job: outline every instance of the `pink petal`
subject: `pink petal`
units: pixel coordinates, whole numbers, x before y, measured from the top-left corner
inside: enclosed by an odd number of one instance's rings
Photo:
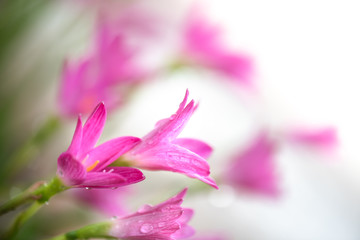
[[[236,188],[248,190],[255,193],[259,193],[271,196],[275,196],[279,193],[275,171],[274,161],[275,145],[269,138],[266,133],[261,132],[245,151],[240,153],[229,166],[226,177],[231,185],[235,186]]]
[[[102,169],[110,164],[118,158],[123,154],[128,151],[141,141],[139,138],[133,137],[119,137],[106,142],[100,145],[89,152],[89,156],[85,163],[86,166],[92,166],[96,161],[100,161],[93,169],[93,171],[97,171]]]
[[[127,167],[108,167],[104,169],[103,172],[107,172],[116,174],[121,175],[125,180],[125,185],[132,184],[145,180],[145,177],[141,171],[135,168]]]
[[[148,150],[137,155],[126,155],[135,165],[141,168],[152,170],[164,170],[176,172],[183,173],[192,178],[196,178],[209,184],[211,181],[207,178],[210,173],[209,168],[207,161],[198,155],[194,153],[189,150],[177,145],[171,144],[162,144],[149,149]],[[210,185],[215,185],[211,183]]]
[[[127,185],[127,179],[120,175],[116,173],[102,172],[88,172],[85,179],[78,188],[79,187],[101,188],[114,188],[123,186]]]
[[[197,154],[205,159],[207,159],[211,154],[213,149],[206,143],[202,141],[194,139],[186,138],[178,138],[174,140],[173,139],[172,143],[183,147]]]
[[[170,236],[180,229],[181,225],[178,221],[182,214],[183,210],[180,205],[186,192],[186,189],[163,203],[154,206],[146,205],[137,212],[131,215],[122,218],[118,220],[111,232],[112,235],[122,239],[161,239],[175,239]]]
[[[181,103],[176,113],[169,118],[165,119],[158,123],[154,130],[142,138],[145,144],[155,145],[162,142],[172,141],[174,139],[178,136],[193,113],[197,107],[194,104],[194,100],[191,101],[185,106],[188,96],[188,91],[187,89],[184,99]]]
[[[77,156],[77,154],[79,151],[81,146],[82,138],[82,125],[81,116],[79,116],[75,131],[73,136],[72,141],[67,151],[69,153],[73,155],[73,156]]]
[[[294,142],[300,144],[306,145],[312,147],[326,149],[330,150],[335,148],[338,144],[338,139],[336,129],[331,127],[326,127],[328,128],[311,129],[307,129],[303,128],[295,129],[291,132],[289,134],[289,139]]]
[[[65,184],[70,185],[76,185],[82,183],[84,180],[86,175],[86,171],[82,164],[72,157],[72,155],[68,153],[64,153],[59,156],[58,161],[58,174],[65,182]]]
[[[195,230],[187,224],[193,216],[194,212],[194,210],[189,208],[184,208],[181,216],[178,220],[178,221],[181,225],[181,228],[172,235],[175,239],[182,239],[187,238],[194,235],[195,234]]]
[[[105,123],[106,117],[106,110],[104,104],[105,103],[99,103],[98,105],[90,116],[87,120],[83,128],[83,134],[81,150],[82,152],[81,156],[82,155],[86,154],[89,150],[93,148],[97,142],[102,132]]]

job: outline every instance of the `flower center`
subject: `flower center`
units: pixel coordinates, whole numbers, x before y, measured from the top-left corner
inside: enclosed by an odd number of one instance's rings
[[[97,166],[100,161],[98,160],[96,161],[90,166],[89,166],[86,168],[87,172],[91,171],[92,170]]]

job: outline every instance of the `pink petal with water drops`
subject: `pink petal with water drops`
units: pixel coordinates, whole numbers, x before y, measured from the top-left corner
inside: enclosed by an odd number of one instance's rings
[[[177,140],[176,138],[184,127],[197,107],[192,99],[187,105],[187,101],[189,93],[186,89],[186,94],[177,111],[169,118],[159,121],[156,125],[155,129],[145,136],[140,143],[123,156],[124,159],[134,166],[150,170],[164,170],[182,173],[190,177],[198,179],[216,188],[217,188],[216,183],[209,177],[210,171],[210,167],[206,160],[202,156],[209,156],[211,149],[206,143],[193,139],[183,139]]]
[[[181,216],[178,220],[181,226],[182,227],[171,236],[175,239],[185,239],[194,235],[195,234],[195,230],[190,226],[186,224],[190,221],[194,214],[194,210],[189,208],[184,208]]]
[[[162,203],[155,206],[145,205],[137,212],[131,215],[126,216],[116,220],[110,234],[122,239],[143,239],[141,240],[150,239],[176,239],[172,235],[181,228],[181,224],[187,224],[179,220],[185,210],[180,205],[187,189],[184,190],[172,198]]]

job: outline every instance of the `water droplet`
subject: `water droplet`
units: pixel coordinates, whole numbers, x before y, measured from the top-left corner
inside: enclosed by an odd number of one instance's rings
[[[140,228],[140,232],[144,234],[146,234],[152,231],[153,230],[153,226],[150,224],[147,223],[143,224]]]
[[[86,191],[87,190],[91,189],[89,187],[85,187]]]
[[[110,173],[114,171],[114,169],[111,169],[107,172]]]
[[[163,227],[167,224],[164,222],[160,222],[159,224],[158,222],[158,227],[162,228]]]
[[[49,205],[49,202],[47,201],[46,200],[45,205]]]
[[[106,170],[105,169],[101,172],[106,173]]]
[[[117,216],[113,216],[112,215],[111,220],[115,220],[119,218]]]

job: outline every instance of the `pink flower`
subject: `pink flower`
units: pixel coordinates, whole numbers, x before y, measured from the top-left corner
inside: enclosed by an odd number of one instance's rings
[[[237,82],[248,86],[252,85],[252,71],[253,73],[252,61],[249,57],[243,54],[233,52],[227,48],[220,38],[221,32],[218,27],[210,24],[197,10],[191,12],[185,26],[183,49],[185,53],[185,59],[191,63],[197,65],[202,65],[224,74]]]
[[[142,138],[141,142],[123,156],[124,160],[137,167],[150,170],[164,170],[182,173],[192,178],[198,179],[210,185],[215,188],[218,188],[214,180],[209,176],[210,172],[210,167],[206,160],[212,152],[212,148],[206,143],[196,139],[180,138],[176,138],[185,126],[186,123],[190,118],[197,107],[192,100],[186,105],[189,92],[187,91],[184,99],[181,103],[176,113],[169,118],[161,120],[157,123],[155,129]]]
[[[186,224],[191,218],[194,210],[180,207],[187,189],[183,189],[180,193],[166,201],[155,206],[145,205],[135,213],[115,220],[115,223],[110,231],[110,235],[126,240],[172,240],[186,238],[194,234],[194,230]]]
[[[277,196],[279,192],[276,175],[275,174],[274,158],[276,147],[274,143],[265,132],[261,132],[250,145],[247,149],[234,158],[233,162],[229,166],[225,177],[229,184],[240,190],[246,190],[250,192],[263,194],[271,196]]]
[[[109,188],[123,186],[141,181],[144,179],[142,172],[135,168],[121,167],[107,167],[121,155],[137,144],[141,140],[135,137],[119,137],[106,142],[97,147],[94,147],[102,132],[105,123],[106,115],[105,105],[101,102],[95,109],[91,115],[87,120],[83,127],[80,115],[77,124],[72,141],[67,151],[61,154],[58,159],[58,174],[67,186],[78,187]]]
[[[94,51],[77,62],[66,62],[63,69],[62,79],[59,97],[59,102],[61,113],[67,116],[73,116],[82,113],[88,113],[95,107],[98,102],[102,101],[106,102],[107,106],[111,109],[122,103],[127,90],[132,87],[145,77],[146,73],[137,63],[136,58],[138,52],[126,42],[126,36],[120,32],[115,30],[113,24],[103,16],[99,18]]]
[[[313,129],[301,127],[303,128],[295,128],[287,133],[286,137],[292,142],[296,144],[301,145],[320,150],[331,151],[335,149],[338,145],[338,141],[336,129],[331,127],[317,128],[319,129],[311,128]]]

